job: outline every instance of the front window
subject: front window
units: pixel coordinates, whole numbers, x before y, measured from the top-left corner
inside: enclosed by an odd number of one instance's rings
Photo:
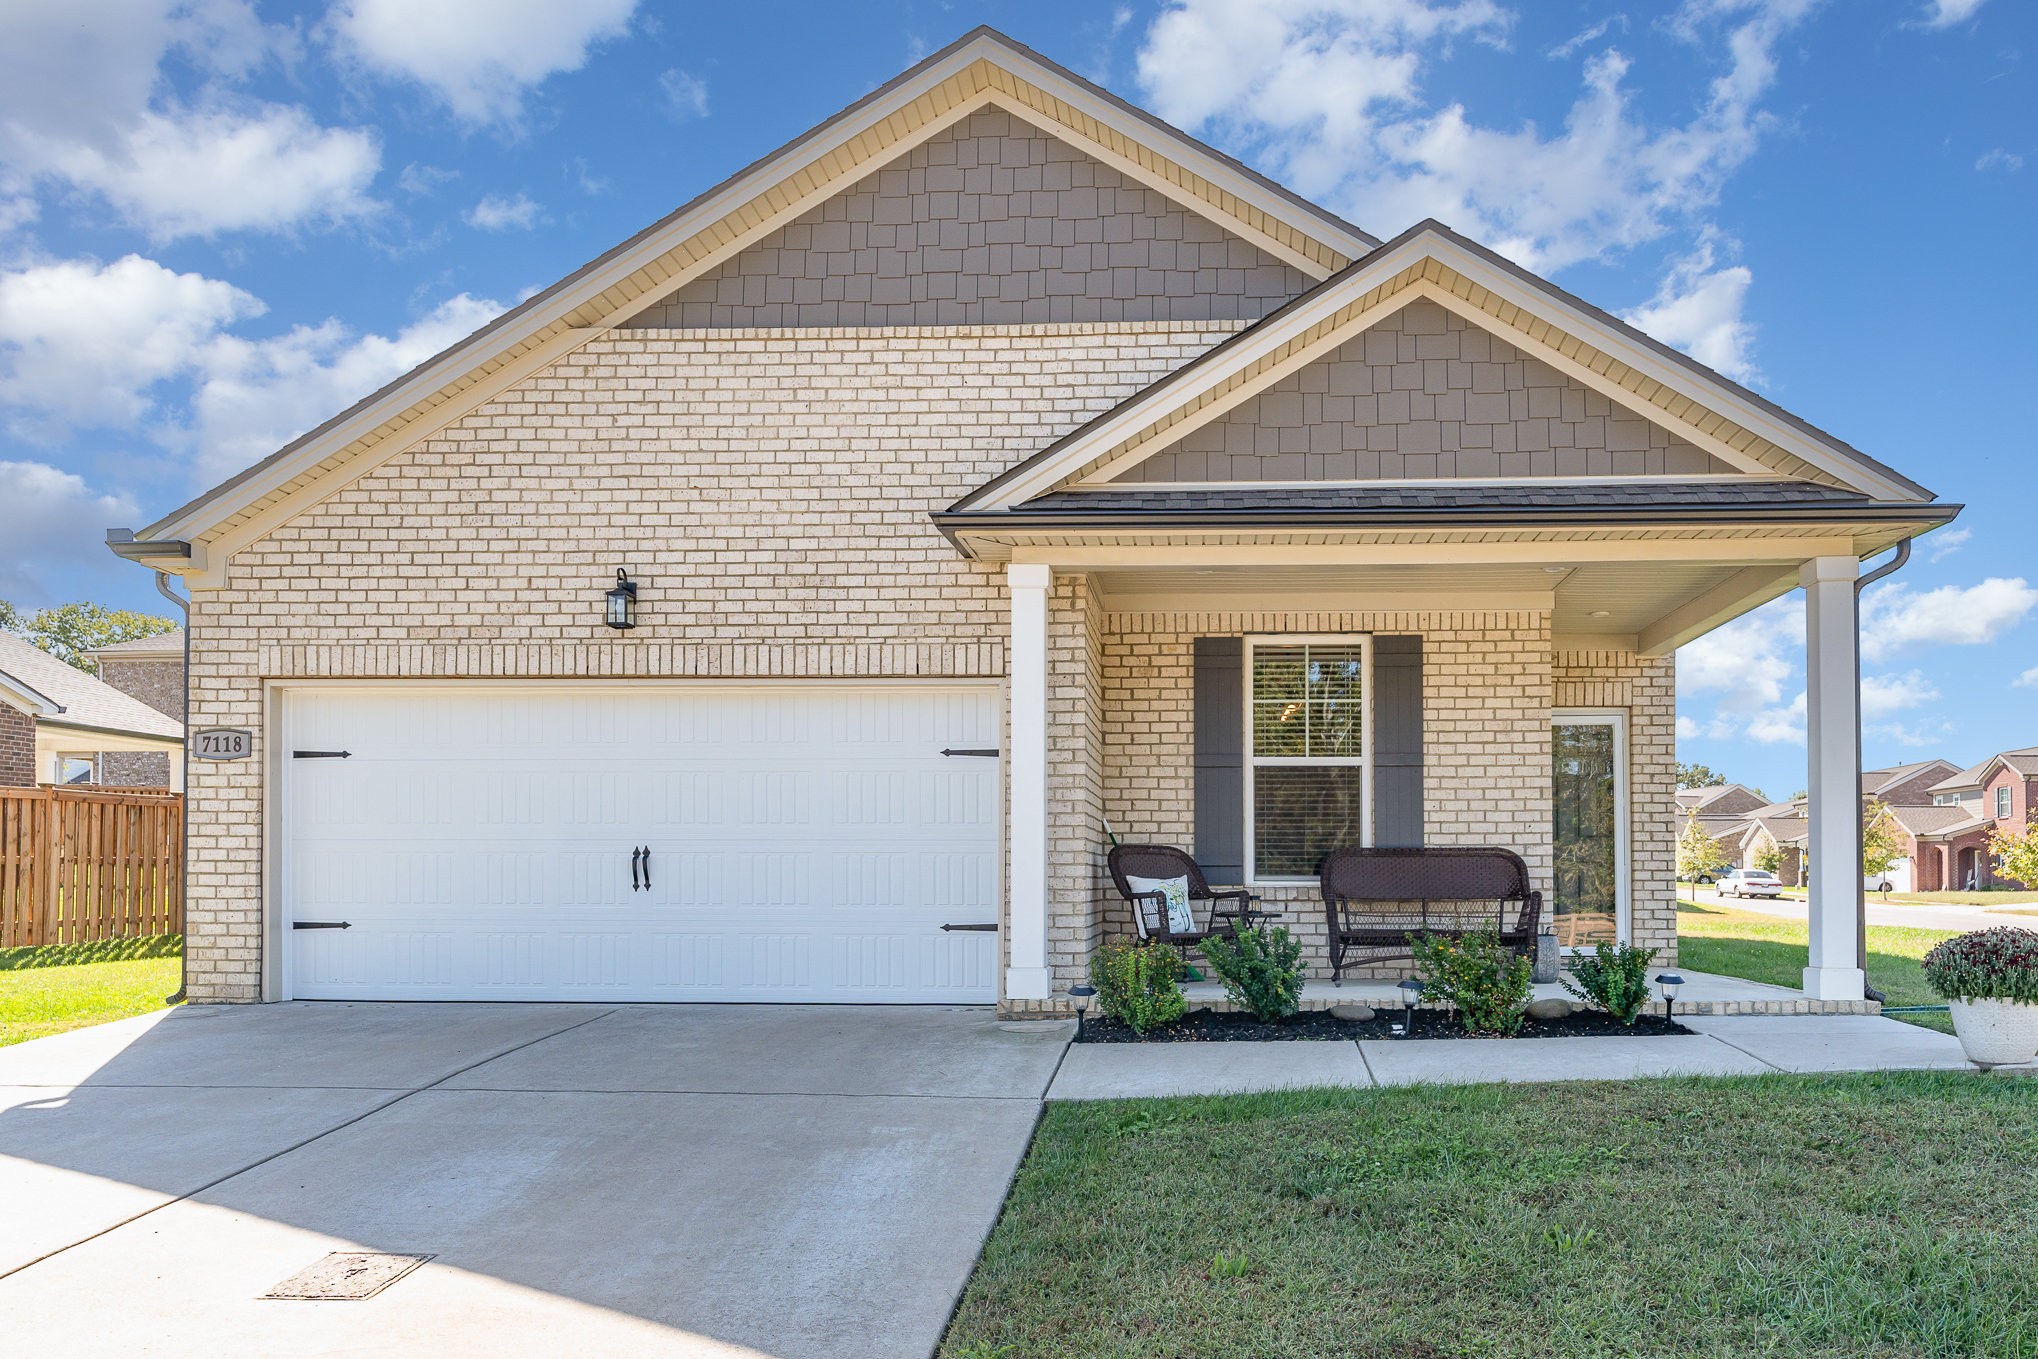
[[[1342,638],[1248,640],[1247,659],[1250,696],[1247,715],[1247,838],[1253,879],[1312,878],[1328,851],[1367,842],[1365,807],[1368,778],[1366,638]]]
[[[2005,820],[2012,816],[2012,805],[2011,787],[2004,785],[1995,790],[1996,809],[1995,814],[1996,819]]]

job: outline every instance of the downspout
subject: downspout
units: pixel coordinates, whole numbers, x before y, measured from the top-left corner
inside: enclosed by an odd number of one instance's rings
[[[190,923],[188,913],[190,795],[189,772],[190,665],[191,637],[189,605],[187,600],[172,591],[166,571],[156,570],[155,575],[156,589],[177,607],[184,617],[182,674],[180,682],[181,714],[184,741],[178,754],[183,801],[180,823],[180,870],[179,874],[180,910],[184,936],[180,952],[180,984],[178,990],[165,1000],[167,1004],[183,1003],[187,996]]]
[[[1857,578],[1855,584],[1857,637],[1854,652],[1856,715],[1857,761],[1866,762],[1860,699],[1861,683],[1861,649],[1859,637],[1860,598],[1867,586],[1894,573],[1908,561],[1912,552],[1911,540],[1906,538],[1897,542],[1894,556],[1880,567]],[[1865,998],[1880,1004],[1887,1000],[1884,995],[1866,983],[1866,894],[1865,877],[1858,863],[1852,871],[1856,912],[1857,967],[1863,973]],[[1857,790],[1861,770],[1857,769]]]

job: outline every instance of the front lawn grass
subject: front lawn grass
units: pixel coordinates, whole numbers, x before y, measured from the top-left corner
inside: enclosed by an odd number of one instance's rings
[[[1434,1359],[1872,1356],[1936,1359],[2038,1356],[2038,1215],[2030,1212],[2038,1103],[2034,1083],[1954,1072],[1333,1091],[1050,1105],[939,1353],[945,1359],[1237,1359]]]
[[[58,966],[29,967],[0,971],[0,1047],[154,1011],[180,986],[180,962],[176,956]]]
[[[1690,969],[1801,989],[1809,955],[1807,922],[1685,901],[1679,903],[1679,962]],[[1938,943],[1960,932],[1871,925],[1867,930],[1869,984],[1887,996],[1890,1006],[1933,1005],[1945,1003],[1924,980],[1919,960]],[[1949,1033],[1953,1030],[1948,1014],[1895,1014],[1890,1017]]]

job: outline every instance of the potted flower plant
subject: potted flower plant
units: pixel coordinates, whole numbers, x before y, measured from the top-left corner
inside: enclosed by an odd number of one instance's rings
[[[1927,981],[1948,1000],[1957,1035],[1969,1060],[1984,1069],[2000,1065],[2026,1063],[2038,1056],[2038,932],[2020,928],[1999,927],[1959,935],[1936,946],[1923,959],[1922,968]]]

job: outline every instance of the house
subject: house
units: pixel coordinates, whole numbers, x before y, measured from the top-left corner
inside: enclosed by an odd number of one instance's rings
[[[184,631],[177,630],[113,644],[91,652],[101,680],[166,716],[181,722],[184,696]],[[99,756],[99,783],[115,786],[168,788],[180,778],[171,756],[159,751],[108,751]]]
[[[1913,885],[1917,838],[1949,819],[1933,812],[1931,786],[1956,767],[1942,759],[1934,759],[1861,772],[1859,782],[1863,803],[1880,802],[1888,806],[1901,833],[1910,838],[1911,850],[1883,875],[1896,891],[1937,890]],[[1776,872],[1787,886],[1803,885],[1804,854],[1809,832],[1806,798],[1757,808],[1747,815],[1735,858],[1743,867],[1754,867],[1773,850],[1778,855]]]
[[[1758,791],[1739,784],[1726,784],[1713,787],[1677,789],[1674,796],[1680,815],[1698,814],[1702,819],[1722,819],[1738,817],[1768,804],[1769,800]]]
[[[1935,880],[1944,889],[1978,888],[2013,884],[1997,874],[1989,844],[1991,829],[2020,833],[2038,817],[2038,746],[2002,752],[1968,769],[1956,772],[1929,788],[1936,807],[1948,813],[1949,823],[1935,836],[1921,876]]]
[[[1571,936],[1621,934],[1675,956],[1674,661],[1677,646],[1802,584],[1808,593],[1813,846],[1844,859],[1856,848],[1858,563],[1955,516],[1918,483],[1433,220],[1381,241],[995,32],[977,30],[241,474],[110,546],[190,589],[193,733],[250,732],[252,754],[193,767],[188,962],[193,999],[421,998],[997,1003],[1008,1015],[1063,1013],[1096,945],[1132,925],[1103,871],[1111,836],[1189,845],[1214,881],[1252,883],[1325,967],[1314,864],[1334,844],[1504,844],[1521,852]],[[1814,896],[1809,994],[1858,1000],[1853,894]]]
[[[127,783],[121,761],[149,758],[162,761],[166,787],[181,766],[182,728],[178,721],[137,698],[46,653],[21,638],[0,633],[0,787],[31,787],[40,783],[69,784]]]

